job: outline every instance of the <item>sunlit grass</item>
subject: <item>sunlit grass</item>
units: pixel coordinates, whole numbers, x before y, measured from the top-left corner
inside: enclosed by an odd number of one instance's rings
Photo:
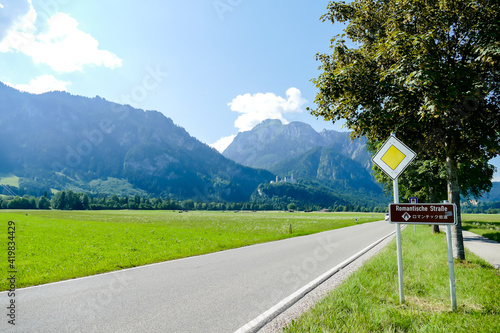
[[[5,185],[14,187],[18,187],[19,185],[19,177],[12,175],[0,175],[0,185]]]
[[[190,212],[150,211],[1,211],[0,217],[3,228],[2,245],[3,251],[0,266],[0,276],[7,276],[7,222],[13,220],[16,224],[16,254],[17,288],[79,277],[152,263],[208,253],[264,242],[319,232],[382,219],[384,214],[368,213],[300,213],[278,212]],[[8,280],[0,279],[0,290],[6,290]]]
[[[463,229],[483,236],[487,238],[495,241],[500,242],[500,214],[462,214],[462,227]]]
[[[396,248],[394,241],[380,254],[373,258],[315,307],[284,330],[288,333],[303,332],[500,332],[500,275],[498,271],[471,253],[467,253],[467,262],[455,261],[456,288],[458,307],[456,312],[451,311],[450,293],[448,275],[446,239],[444,233],[433,235],[429,226],[418,226],[416,236],[413,232],[413,228],[407,228],[403,233],[403,255],[405,298],[405,304],[400,304],[398,286]]]

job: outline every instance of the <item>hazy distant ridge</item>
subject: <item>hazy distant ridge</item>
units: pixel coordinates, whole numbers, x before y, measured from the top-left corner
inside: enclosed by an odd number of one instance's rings
[[[367,169],[371,167],[370,157],[365,148],[365,140],[360,139],[352,141],[347,132],[338,132],[330,130],[324,130],[318,134],[310,125],[300,122],[293,122],[289,124],[282,124],[280,120],[266,120],[258,125],[250,131],[240,132],[223,153],[223,155],[241,164],[248,166],[268,169],[272,169],[275,165],[302,154],[313,148],[320,147],[329,147],[335,150],[339,153],[360,163]]]
[[[270,172],[242,166],[226,158],[213,149],[191,136],[182,128],[175,125],[171,119],[156,111],[146,111],[110,102],[99,97],[91,98],[76,96],[62,92],[54,92],[37,95],[23,93],[0,83],[0,147],[0,173],[20,176],[20,191],[36,195],[46,190],[71,188],[92,191],[91,181],[99,179],[105,181],[110,177],[123,180],[133,188],[150,194],[183,198],[215,199],[235,201],[247,201],[259,183],[268,182],[275,178]]]
[[[266,120],[250,131],[239,133],[229,147],[222,154],[241,164],[253,167],[264,168],[282,177],[290,177],[293,173],[295,179],[302,180],[318,181],[335,189],[366,190],[380,193],[380,186],[376,184],[371,176],[371,159],[369,154],[366,150],[365,140],[361,139],[352,141],[347,132],[340,132],[324,130],[318,134],[310,125],[299,122],[293,122],[289,124],[282,124],[280,120]]]

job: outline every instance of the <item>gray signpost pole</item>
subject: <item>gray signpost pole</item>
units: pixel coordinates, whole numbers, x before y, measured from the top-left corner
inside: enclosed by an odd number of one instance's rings
[[[413,151],[400,141],[399,141],[393,133],[384,143],[373,157],[372,159],[373,163],[382,169],[393,181],[394,204],[399,204],[399,200],[398,177],[414,159],[417,155]],[[401,229],[400,224],[396,222],[397,257],[398,265],[398,277],[399,283],[400,303],[403,304],[404,302],[403,265],[402,260]]]
[[[457,224],[457,208],[455,204],[444,203],[442,204],[400,204],[396,202],[398,198],[394,198],[395,204],[389,204],[389,221],[396,224],[397,250],[399,280],[400,302],[404,303],[404,294],[402,268],[401,249],[399,226],[402,224],[429,224],[446,225],[446,233],[448,260],[451,306],[454,313],[457,309],[457,305],[455,285],[455,277],[451,233],[451,226]],[[393,183],[395,195],[397,194],[397,180],[394,180]]]
[[[447,237],[448,259],[449,274],[450,290],[452,310],[452,311],[456,311],[457,307],[456,294],[455,286],[455,282],[454,263],[452,247],[451,230],[451,225],[447,225]]]
[[[402,252],[401,235],[401,230],[400,223],[396,223],[396,230],[397,252],[398,272],[399,290],[400,302],[402,305],[405,301],[404,293],[403,270]],[[397,204],[399,203],[399,197],[398,178],[393,179],[393,185],[394,203]]]

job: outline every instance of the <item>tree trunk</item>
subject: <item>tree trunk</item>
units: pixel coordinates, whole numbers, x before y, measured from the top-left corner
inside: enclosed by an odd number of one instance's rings
[[[435,191],[434,187],[430,186],[429,189],[429,195],[430,203],[436,203]],[[433,233],[433,234],[438,233],[440,233],[439,225],[436,224],[432,225]]]
[[[452,227],[452,233],[451,233],[453,253],[454,258],[465,260],[465,255],[463,237],[461,225],[460,193],[458,177],[457,163],[456,159],[449,156],[446,159],[447,184],[448,196],[448,202],[456,204],[457,210],[457,225]]]

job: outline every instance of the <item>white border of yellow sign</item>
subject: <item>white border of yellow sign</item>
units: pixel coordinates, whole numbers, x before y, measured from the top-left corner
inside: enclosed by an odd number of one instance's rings
[[[414,152],[408,147],[394,136],[392,134],[386,141],[373,157],[372,159],[373,163],[377,165],[381,169],[392,179],[397,179],[400,175],[413,160],[416,156],[416,153]],[[396,160],[395,165],[391,166],[383,160],[385,155],[392,147],[397,149],[396,153],[404,156],[400,160]]]

